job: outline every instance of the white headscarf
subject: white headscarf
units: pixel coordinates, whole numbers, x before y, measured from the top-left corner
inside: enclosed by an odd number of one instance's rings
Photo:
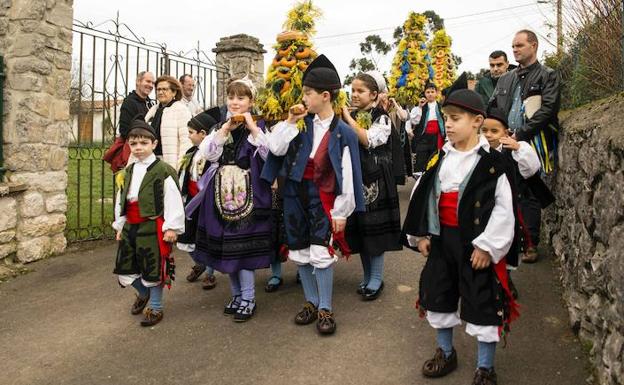
[[[249,78],[247,74],[246,76],[240,79],[236,79],[231,83],[241,83],[248,87],[250,90],[253,98],[255,99],[255,98],[257,94],[257,89],[250,78]]]
[[[379,91],[379,93],[387,93],[388,91],[387,85],[383,75],[378,71],[374,70],[373,71],[369,71],[364,73],[372,77],[376,81]]]

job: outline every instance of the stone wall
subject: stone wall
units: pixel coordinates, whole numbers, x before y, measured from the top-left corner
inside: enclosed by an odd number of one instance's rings
[[[216,64],[219,70],[217,74],[217,100],[222,101],[226,100],[225,94],[227,82],[231,77],[240,77],[249,76],[256,86],[259,88],[264,86],[263,76],[264,70],[264,58],[263,54],[266,53],[262,45],[257,38],[244,34],[240,34],[221,38],[212,51],[216,53]]]
[[[22,263],[36,260],[65,251],[66,244],[64,232],[66,223],[67,149],[70,130],[69,99],[72,41],[73,2],[69,0],[0,0],[0,54],[4,55],[6,76],[4,92],[4,130],[3,134],[5,181],[0,181],[0,259],[13,258]]]
[[[554,187],[558,201],[549,216],[552,221],[547,227],[554,251],[561,264],[561,276],[572,328],[577,331],[581,340],[591,346],[590,357],[596,369],[597,383],[624,385],[624,170],[624,94],[573,111],[563,119],[560,141],[560,163]]]

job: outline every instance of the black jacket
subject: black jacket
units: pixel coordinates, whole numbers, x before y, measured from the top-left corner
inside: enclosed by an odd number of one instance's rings
[[[541,107],[523,127],[516,131],[516,137],[520,140],[529,141],[541,130],[550,134],[556,134],[548,127],[552,125],[557,131],[559,127],[558,114],[560,106],[560,80],[557,72],[537,62],[525,68],[517,68],[502,75],[498,81],[493,94],[489,102],[490,106],[497,107],[507,113],[511,110],[514,90],[519,81],[521,85],[521,99],[524,100],[530,96],[541,95],[542,99]]]
[[[124,99],[120,109],[119,124],[119,133],[122,138],[127,138],[132,120],[139,114],[145,116],[153,104],[153,101],[148,97],[142,100],[134,90]]]

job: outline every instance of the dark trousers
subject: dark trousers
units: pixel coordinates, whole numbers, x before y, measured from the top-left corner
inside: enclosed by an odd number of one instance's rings
[[[521,195],[518,202],[523,216],[525,226],[531,238],[531,243],[534,247],[538,246],[540,240],[541,218],[541,206],[539,201],[528,190],[527,193]]]
[[[504,298],[503,289],[496,276],[493,266],[480,270],[473,269],[470,260],[473,247],[464,245],[458,228],[441,226],[441,236],[432,236],[431,241],[431,250],[421,274],[419,286],[419,298],[420,304],[425,310],[441,313],[455,313],[459,307],[461,319],[472,324],[484,326],[502,326],[503,318]]]

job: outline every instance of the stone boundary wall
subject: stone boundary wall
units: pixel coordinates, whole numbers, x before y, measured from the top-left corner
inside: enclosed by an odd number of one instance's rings
[[[68,146],[70,129],[69,100],[72,42],[73,0],[0,0],[0,53],[4,56],[6,77],[4,87],[3,145],[4,153],[5,180],[0,182],[0,261],[7,258],[12,261],[25,263],[63,252],[67,246],[64,231],[66,223],[67,198],[66,194]]]
[[[548,222],[546,230],[550,237],[554,252],[561,265],[561,279],[564,289],[563,296],[569,310],[571,325],[583,342],[590,346],[590,358],[595,369],[598,384],[624,385],[624,167],[624,95],[618,95],[573,111],[563,117],[559,151],[560,161],[554,184],[557,201],[554,208],[547,211]]]

